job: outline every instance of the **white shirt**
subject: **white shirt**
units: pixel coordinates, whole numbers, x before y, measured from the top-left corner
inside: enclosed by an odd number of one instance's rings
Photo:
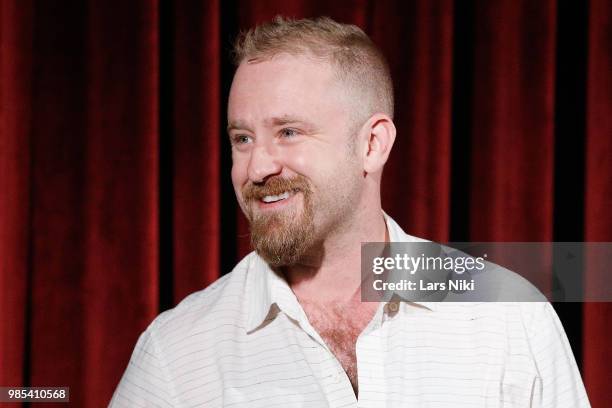
[[[110,407],[317,407],[425,407],[429,408],[524,407],[576,408],[590,406],[569,344],[559,320],[548,302],[496,303],[420,303],[397,301],[381,303],[372,320],[356,341],[359,401],[342,367],[310,323],[288,284],[273,272],[256,253],[251,253],[226,275],[204,290],[192,294],[174,308],[159,315],[139,338],[128,366],[110,402]],[[391,241],[400,242],[421,241],[405,234],[391,218],[385,217]]]

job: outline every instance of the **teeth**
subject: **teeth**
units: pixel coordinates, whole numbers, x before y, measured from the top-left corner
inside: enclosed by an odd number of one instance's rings
[[[286,192],[280,195],[272,195],[264,196],[262,199],[263,202],[269,203],[278,201],[283,200],[289,197],[289,192]]]

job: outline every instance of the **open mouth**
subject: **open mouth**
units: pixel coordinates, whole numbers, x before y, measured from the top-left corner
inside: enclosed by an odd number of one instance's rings
[[[272,203],[281,201],[286,199],[290,197],[290,193],[291,192],[287,191],[279,195],[268,195],[261,198],[261,200],[265,203]]]
[[[294,190],[289,190],[280,194],[274,195],[266,195],[260,198],[256,201],[257,207],[261,210],[279,210],[292,203],[294,198],[297,194],[298,191]]]

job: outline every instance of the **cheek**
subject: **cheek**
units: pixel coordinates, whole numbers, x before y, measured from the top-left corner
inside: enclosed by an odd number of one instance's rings
[[[335,171],[346,159],[338,147],[329,145],[310,145],[305,144],[292,148],[283,150],[282,155],[282,166],[312,179],[314,183],[319,178],[327,179],[329,175],[333,175]]]
[[[233,159],[231,171],[231,178],[233,186],[237,196],[240,197],[240,192],[242,188],[248,179],[247,166],[243,164],[243,160],[239,160]]]
[[[360,178],[360,173],[356,161],[349,158],[345,152],[337,153],[339,152],[321,151],[314,155],[306,155],[295,161],[292,167],[294,171],[304,175],[311,181],[315,190],[315,200],[324,205],[336,205],[338,200],[345,200],[354,197],[355,188],[359,188]]]
[[[317,157],[312,155],[305,149],[286,149],[283,153],[283,163],[285,167],[305,176],[308,176],[309,168],[312,167],[312,160],[308,160],[308,157]]]

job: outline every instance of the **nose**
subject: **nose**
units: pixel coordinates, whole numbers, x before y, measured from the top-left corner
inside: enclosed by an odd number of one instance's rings
[[[257,146],[252,149],[248,169],[248,176],[250,181],[254,183],[259,183],[263,182],[269,177],[280,174],[282,168],[274,151],[274,147],[262,145],[261,146]]]

